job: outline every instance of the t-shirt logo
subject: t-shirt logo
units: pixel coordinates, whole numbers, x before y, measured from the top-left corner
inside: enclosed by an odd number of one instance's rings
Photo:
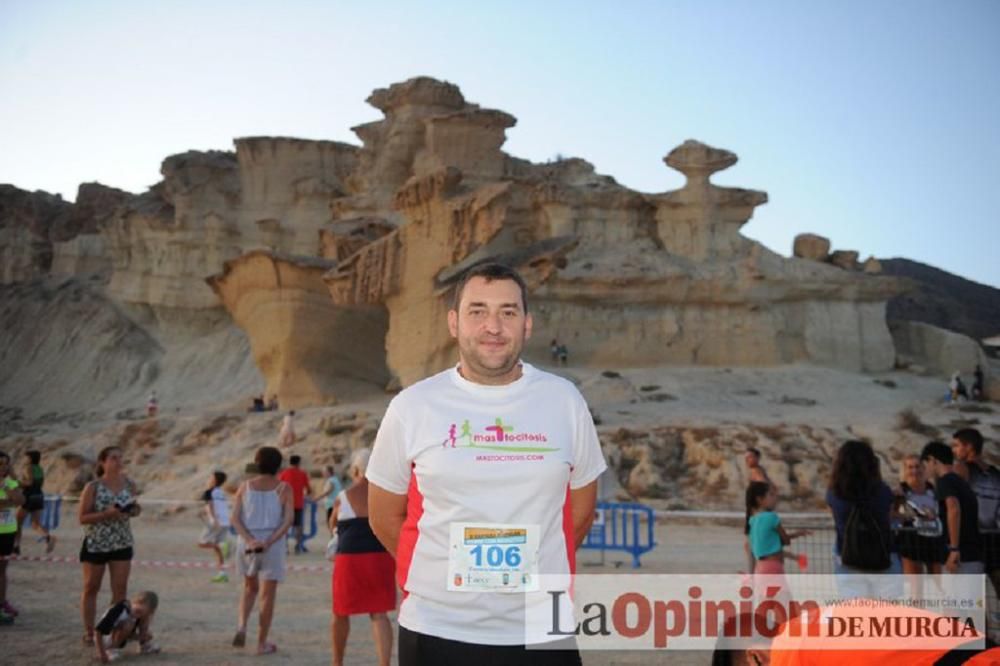
[[[447,438],[441,443],[444,448],[471,448],[504,451],[529,452],[546,452],[559,450],[558,448],[538,446],[525,446],[519,444],[526,443],[548,443],[548,437],[545,433],[517,432],[512,424],[502,422],[502,418],[496,417],[492,424],[482,428],[482,432],[474,432],[469,419],[463,419],[461,426],[461,432],[456,422],[449,425]]]

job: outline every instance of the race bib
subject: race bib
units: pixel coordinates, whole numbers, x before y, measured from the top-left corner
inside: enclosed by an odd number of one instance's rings
[[[540,530],[539,525],[518,525],[487,523],[451,523],[447,590],[451,591],[470,592],[525,592],[538,590],[538,557]]]
[[[16,524],[16,509],[2,509],[0,512],[0,525],[12,524]]]

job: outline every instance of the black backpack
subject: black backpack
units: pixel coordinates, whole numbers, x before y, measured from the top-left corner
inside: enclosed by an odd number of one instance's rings
[[[995,466],[989,465],[982,467],[972,463],[969,467],[969,485],[977,499],[979,525],[981,529],[993,530],[1000,527],[1000,471]]]
[[[841,552],[841,560],[844,565],[866,571],[883,571],[891,566],[888,542],[888,535],[884,534],[871,510],[863,504],[855,502],[848,516],[844,529]]]

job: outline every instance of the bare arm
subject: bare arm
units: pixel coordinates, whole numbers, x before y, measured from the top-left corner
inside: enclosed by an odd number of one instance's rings
[[[789,545],[793,539],[800,538],[800,537],[809,535],[813,532],[807,529],[799,530],[795,530],[787,533],[783,526],[779,524],[777,528],[781,541],[782,545]]]
[[[282,539],[288,531],[292,524],[294,517],[294,499],[292,489],[286,484],[282,483],[279,491],[282,502],[283,518],[281,525],[277,528],[267,540],[264,545],[268,548]]]
[[[961,508],[957,498],[952,496],[945,498],[948,526],[948,545],[957,547],[960,539],[960,530]]]
[[[6,499],[0,499],[0,508],[17,508],[22,506],[24,502],[24,497],[21,488],[5,489]]]
[[[248,531],[243,522],[242,512],[243,498],[246,486],[246,481],[239,486],[235,496],[231,519],[231,523],[236,532],[244,541],[248,545],[254,540],[253,536]]]
[[[597,493],[597,481],[595,480],[579,489],[570,489],[570,499],[575,547],[578,548],[586,538],[595,517],[595,513]]]
[[[335,532],[337,523],[340,505],[340,497],[334,500],[331,512],[328,522],[328,527],[331,532]]]
[[[407,505],[407,496],[395,494],[381,488],[369,481],[368,502],[369,521],[373,531],[378,539],[391,555],[396,556],[401,530],[406,517]]]
[[[95,489],[94,482],[90,482],[85,487],[81,496],[78,511],[79,523],[82,525],[93,524],[117,518],[121,518],[123,514],[113,507],[100,512],[94,511],[95,493]]]

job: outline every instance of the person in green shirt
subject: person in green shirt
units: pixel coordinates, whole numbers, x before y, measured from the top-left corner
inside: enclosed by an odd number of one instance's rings
[[[44,525],[42,519],[45,503],[45,497],[43,489],[44,481],[44,472],[40,464],[41,454],[37,449],[25,452],[19,480],[24,497],[24,505],[17,510],[17,532],[14,548],[16,553],[20,552],[22,526],[26,517],[30,514],[32,528],[41,535],[46,544],[46,554],[51,553],[55,546],[55,538]]]
[[[17,510],[24,501],[24,497],[19,487],[18,481],[10,476],[11,462],[9,456],[0,450],[0,625],[13,623],[18,611],[7,600],[7,572],[8,559],[13,553],[14,542],[17,530]]]

